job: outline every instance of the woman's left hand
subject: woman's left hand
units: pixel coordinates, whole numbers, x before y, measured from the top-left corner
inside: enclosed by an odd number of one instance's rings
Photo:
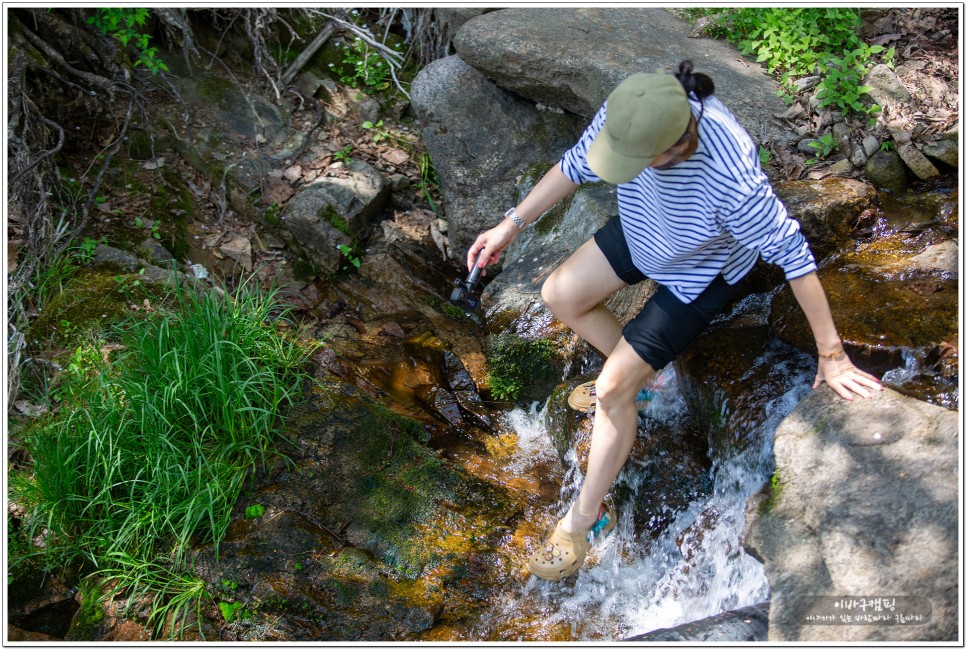
[[[817,388],[824,382],[843,398],[850,401],[857,395],[867,399],[873,396],[866,388],[876,391],[883,390],[879,380],[870,374],[855,367],[847,355],[843,352],[836,358],[819,357],[818,370],[814,384],[813,389]]]

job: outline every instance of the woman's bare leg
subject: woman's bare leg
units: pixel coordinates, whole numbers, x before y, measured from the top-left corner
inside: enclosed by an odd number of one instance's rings
[[[601,304],[603,300],[626,285],[616,274],[595,241],[591,238],[545,281],[542,298],[555,317],[600,351],[607,359],[596,383],[597,403],[587,473],[580,493],[563,521],[563,528],[570,532],[588,529],[596,520],[601,503],[627,459],[637,433],[636,395],[645,384],[649,385],[655,374],[654,369],[639,356],[622,337],[620,324],[613,314]]]
[[[580,492],[564,519],[562,526],[568,533],[589,529],[597,518],[600,505],[627,460],[637,434],[637,416],[636,395],[644,385],[650,385],[656,371],[636,353],[622,337],[608,358],[596,383],[597,403],[586,475]]]

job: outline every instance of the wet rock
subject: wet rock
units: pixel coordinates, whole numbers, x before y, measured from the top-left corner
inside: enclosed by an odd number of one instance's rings
[[[435,385],[420,385],[415,388],[414,392],[416,399],[434,415],[451,426],[459,430],[465,428],[465,423],[462,417],[459,405],[454,395],[447,390]]]
[[[414,81],[411,92],[413,108],[421,121],[423,138],[439,174],[450,226],[449,239],[455,251],[464,250],[480,232],[496,224],[515,199],[514,180],[526,166],[557,159],[576,140],[583,126],[575,117],[539,111],[529,102],[498,88],[481,72],[471,67],[458,57],[452,56],[435,61],[421,70]]]
[[[787,208],[789,215],[799,221],[817,261],[824,259],[851,240],[851,226],[857,215],[863,210],[872,206],[876,191],[866,183],[846,178],[827,178],[820,181],[788,181],[774,185],[775,193]]]
[[[44,633],[32,631],[28,631],[8,623],[7,628],[7,640],[11,642],[38,643],[46,643],[59,640],[61,639]]]
[[[922,358],[940,344],[957,340],[958,284],[956,280],[933,275],[916,275],[914,267],[907,265],[911,254],[898,254],[887,264],[873,256],[871,260],[858,253],[841,257],[818,271],[846,351],[857,366],[878,376],[895,369],[905,367],[909,357]],[[774,300],[770,323],[778,337],[812,354],[816,353],[812,332],[788,287],[780,290]],[[919,396],[946,403],[954,390],[946,381],[937,380]],[[905,390],[900,384],[896,389]]]
[[[713,457],[726,456],[766,442],[761,435],[773,413],[771,408],[763,408],[762,404],[773,402],[814,376],[815,362],[796,350],[771,340],[767,325],[732,326],[726,321],[707,329],[676,361],[680,371],[680,383],[691,410],[704,415],[698,420]]]
[[[694,622],[690,622],[668,629],[659,629],[640,635],[624,639],[630,642],[647,642],[666,643],[677,642],[700,643],[727,642],[743,643],[768,641],[768,602],[730,611]]]
[[[675,542],[685,560],[691,560],[697,553],[701,551],[705,535],[712,531],[715,527],[721,514],[719,510],[713,506],[701,512],[696,521],[677,536]]]
[[[887,390],[871,398],[845,402],[824,385],[803,400],[776,430],[774,445],[776,468],[772,484],[747,504],[744,543],[749,553],[763,561],[770,585],[769,641],[821,642],[902,642],[953,641],[958,633],[958,501],[958,482],[949,478],[958,473],[958,414]],[[806,617],[813,597],[841,594],[857,597],[925,597],[932,610],[927,622],[912,624],[807,624]]]
[[[873,153],[869,158],[864,168],[865,176],[876,186],[883,189],[896,192],[903,190],[908,185],[908,180],[906,168],[898,154],[893,151],[884,151],[880,150]]]
[[[463,364],[459,356],[450,351],[444,351],[444,368],[446,380],[455,397],[460,408],[480,425],[486,428],[491,428],[492,422],[489,413],[479,394],[477,387],[470,374]]]
[[[294,464],[282,463],[260,477],[254,489],[239,501],[226,535],[216,552],[210,545],[198,549],[194,565],[218,599],[238,603],[251,614],[249,620],[223,626],[221,640],[264,639],[268,627],[273,640],[302,641],[323,638],[334,641],[369,641],[418,640],[446,610],[470,607],[500,579],[504,579],[507,559],[498,545],[506,530],[505,522],[520,512],[499,490],[450,464],[420,443],[424,428],[416,421],[396,414],[343,383],[329,379],[289,416],[286,436],[297,447],[286,452]],[[262,515],[249,517],[244,514],[253,503],[264,507]],[[473,577],[473,590],[461,581],[470,573]]]

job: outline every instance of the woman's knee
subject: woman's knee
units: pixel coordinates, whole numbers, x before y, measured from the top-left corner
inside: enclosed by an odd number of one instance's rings
[[[614,406],[633,404],[640,388],[633,385],[624,378],[615,374],[609,374],[605,372],[600,375],[596,381],[595,386],[597,402],[597,407],[604,409]]]
[[[544,303],[554,316],[561,320],[561,315],[565,316],[572,313],[574,305],[571,295],[568,300],[568,293],[560,276],[560,272],[555,271],[545,281],[541,290],[541,296]]]

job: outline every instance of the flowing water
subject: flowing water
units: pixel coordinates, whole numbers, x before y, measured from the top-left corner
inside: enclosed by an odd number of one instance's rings
[[[530,577],[521,588],[500,594],[499,601],[469,633],[470,637],[491,640],[578,640],[613,641],[696,620],[767,600],[770,593],[763,566],[743,551],[740,544],[746,500],[763,486],[773,471],[772,440],[777,425],[809,391],[812,375],[802,372],[801,363],[783,364],[788,352],[769,349],[758,362],[775,364],[775,372],[796,372],[793,389],[763,406],[768,418],[753,443],[740,452],[722,453],[712,464],[713,487],[708,494],[693,501],[654,542],[644,544],[634,535],[634,521],[623,511],[614,534],[591,550],[587,562],[576,578],[553,583]],[[547,529],[565,512],[583,479],[572,451],[567,470],[561,467],[545,427],[545,413],[534,406],[528,410],[518,408],[505,415],[501,423],[502,435],[516,435],[516,449],[504,466],[509,473],[530,481],[552,482],[560,487],[552,504],[536,502],[529,513]],[[663,372],[666,384],[640,416],[671,424],[688,416],[687,408],[671,366]],[[639,475],[631,465],[617,479],[637,497],[642,497]],[[691,539],[691,543],[678,547],[682,537]]]

